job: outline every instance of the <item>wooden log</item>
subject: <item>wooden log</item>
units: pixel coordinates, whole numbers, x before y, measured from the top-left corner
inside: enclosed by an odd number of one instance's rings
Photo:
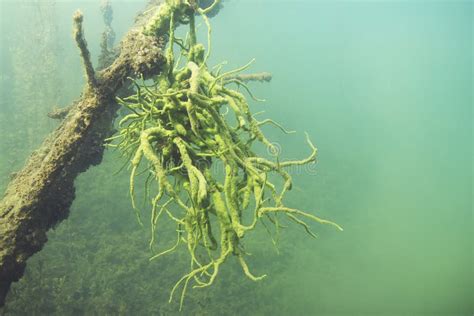
[[[118,107],[115,102],[115,95],[127,82],[127,77],[142,74],[146,77],[159,73],[165,63],[163,49],[167,39],[164,29],[155,36],[144,34],[143,28],[165,3],[165,0],[152,0],[142,14],[138,15],[134,25],[121,42],[120,54],[112,65],[97,74],[97,86],[93,89],[85,89],[81,98],[72,104],[67,115],[56,130],[50,134],[40,147],[31,154],[22,170],[17,173],[9,184],[3,198],[0,202],[0,307],[4,305],[5,299],[11,284],[19,279],[24,273],[27,259],[40,250],[47,241],[46,232],[68,216],[70,207],[75,197],[74,179],[91,166],[97,165],[101,162],[104,150],[104,139],[111,135],[113,122]]]

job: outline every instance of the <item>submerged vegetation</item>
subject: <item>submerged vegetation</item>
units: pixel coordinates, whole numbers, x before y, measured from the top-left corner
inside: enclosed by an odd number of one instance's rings
[[[151,260],[172,252],[182,244],[186,245],[190,259],[190,270],[179,279],[171,291],[170,302],[178,289],[182,287],[180,303],[181,307],[190,281],[194,281],[194,287],[199,288],[210,286],[215,280],[221,266],[229,257],[236,256],[245,276],[255,281],[263,279],[266,275],[254,276],[248,266],[242,240],[260,222],[263,226],[274,225],[277,231],[281,227],[279,216],[283,215],[301,226],[314,237],[305,219],[331,225],[342,231],[339,225],[298,209],[288,207],[284,202],[285,193],[292,189],[292,178],[286,168],[315,162],[317,150],[307,135],[310,154],[302,160],[282,161],[276,156],[274,161],[258,155],[255,150],[260,143],[270,151],[276,153],[276,149],[259,128],[267,123],[286,131],[270,118],[259,122],[252,113],[246,98],[240,91],[230,88],[231,83],[243,88],[255,99],[247,85],[238,75],[250,66],[251,62],[240,68],[222,73],[222,64],[210,69],[207,64],[211,49],[211,28],[207,14],[220,1],[214,1],[206,10],[194,4],[178,4],[174,1],[168,1],[167,6],[160,14],[169,14],[169,44],[166,55],[167,63],[163,71],[149,82],[139,78],[134,80],[135,94],[119,99],[119,103],[130,111],[120,121],[118,134],[109,139],[111,146],[118,148],[131,164],[130,183],[131,201],[141,223],[140,214],[135,201],[136,179],[137,174],[146,174],[145,193],[151,204],[151,226],[152,234],[150,246],[153,250],[157,227],[161,217],[166,215],[176,226],[176,241],[172,247],[152,255]],[[197,41],[195,21],[196,15],[201,16],[208,29],[207,48]],[[174,36],[177,23],[189,24],[189,30],[185,38]],[[147,28],[148,32],[164,26],[152,24]],[[230,112],[236,118],[234,124],[227,117]],[[175,45],[180,55],[175,57]]]
[[[472,314],[472,221],[471,166],[470,49],[470,4],[427,4],[402,2],[385,8],[369,5],[355,8],[352,3],[330,5],[313,1],[277,3],[230,0],[213,25],[224,38],[213,37],[212,57],[236,59],[253,53],[278,80],[258,87],[246,80],[253,77],[250,69],[230,74],[215,84],[246,95],[254,119],[264,120],[255,114],[265,106],[254,102],[238,79],[271,101],[266,116],[308,133],[318,147],[318,163],[282,168],[294,178],[292,190],[285,193],[281,204],[324,217],[332,216],[351,228],[343,234],[334,233],[333,226],[315,224],[307,217],[297,214],[321,236],[321,242],[308,237],[305,230],[282,212],[263,214],[238,242],[239,251],[245,246],[244,258],[254,275],[267,274],[265,279],[257,283],[244,276],[237,255],[229,254],[210,287],[192,290],[196,278],[189,278],[183,309],[185,315],[259,315],[358,314]],[[134,204],[145,228],[139,229],[128,195],[130,172],[115,173],[123,163],[128,167],[138,148],[135,144],[123,152],[128,158],[120,159],[120,150],[106,150],[102,163],[78,177],[70,216],[48,232],[45,247],[29,259],[24,276],[12,285],[0,315],[178,315],[179,297],[187,279],[178,284],[172,303],[167,305],[171,289],[181,278],[199,266],[190,267],[187,230],[168,215],[181,220],[188,212],[173,201],[162,207],[170,198],[166,192],[155,207],[152,252],[148,248],[152,204],[160,184],[145,155],[134,173]],[[74,106],[84,84],[79,57],[70,32],[71,1],[47,1],[2,3],[2,37],[0,121],[0,186],[3,190],[46,135],[61,123],[47,118],[52,107]],[[262,157],[279,166],[287,159],[305,158],[312,153],[302,134],[285,135],[269,121],[258,126],[273,145],[267,148],[257,138],[247,145],[253,153],[243,157]],[[225,205],[225,163],[217,156],[198,156],[202,149],[187,137],[193,132],[186,112],[173,109],[187,133],[182,137],[192,162],[202,174],[201,163],[209,168]],[[189,209],[193,200],[188,195],[190,180],[186,167],[169,172],[183,163],[178,146],[173,144],[175,160],[171,166],[163,164],[167,180]],[[100,64],[108,66],[124,48],[114,50],[106,36],[87,39],[100,85]],[[149,90],[165,100],[156,79],[146,81],[128,71],[122,78],[133,75],[139,88],[133,85],[122,96],[141,93],[141,101],[121,99],[140,115],[144,110],[133,104],[151,102]],[[175,12],[174,23],[182,25],[176,32],[183,40],[174,37],[174,73],[186,67],[189,41],[184,39],[190,18]],[[200,238],[193,255],[203,266],[221,257],[219,220],[210,208],[207,212],[218,249],[207,249]],[[227,103],[214,107],[228,128],[239,137],[231,141],[250,140],[249,122],[244,115],[244,129]],[[117,2],[117,37],[123,38],[142,2]],[[247,209],[239,205],[241,226],[251,226],[255,218],[255,194],[251,192]],[[276,171],[265,170],[261,184],[272,182],[279,196],[286,180]],[[86,33],[103,28],[98,11],[94,19],[89,5],[84,23]],[[232,67],[211,68],[220,61],[209,57],[203,69],[216,78]],[[275,206],[272,190],[266,186],[261,207]],[[149,258],[174,245],[180,233],[180,246],[150,263]],[[194,275],[202,282],[208,282],[214,267]],[[164,37],[157,46],[164,61],[169,36]],[[207,93],[208,83],[201,83],[199,94],[213,99],[218,93]],[[149,140],[156,155],[161,158],[159,138]],[[207,31],[201,16],[195,15],[198,31]],[[38,234],[28,234],[24,245],[31,245]],[[143,30],[140,23],[132,28],[134,36]],[[214,193],[205,174],[207,195]],[[244,177],[245,171],[238,165],[237,179]],[[38,223],[46,220],[45,212],[39,212]],[[176,130],[165,116],[167,130]],[[120,115],[134,114],[124,106]],[[173,86],[176,75],[164,79]],[[97,54],[108,57],[97,63]],[[187,93],[182,93],[180,101],[187,101]],[[206,37],[198,35],[207,49]],[[145,120],[146,129],[155,126]],[[187,90],[186,77],[180,81]],[[112,143],[118,145],[123,139],[117,138]],[[198,219],[192,229],[199,230]],[[163,29],[167,36],[169,23]]]

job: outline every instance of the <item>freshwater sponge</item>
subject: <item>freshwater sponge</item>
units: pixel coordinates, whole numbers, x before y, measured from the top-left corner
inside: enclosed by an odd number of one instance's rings
[[[139,216],[135,201],[135,178],[139,167],[143,166],[149,178],[144,185],[149,188],[151,179],[157,183],[157,192],[151,200],[152,246],[158,221],[161,216],[168,216],[176,225],[177,238],[173,247],[153,256],[151,260],[174,251],[181,244],[186,245],[190,258],[190,271],[180,278],[171,291],[170,303],[177,289],[182,285],[181,307],[189,281],[193,280],[197,288],[210,286],[214,281],[222,264],[232,255],[237,258],[246,276],[256,282],[266,276],[255,276],[250,272],[245,259],[247,255],[240,243],[247,232],[254,229],[257,223],[265,218],[278,227],[278,215],[282,214],[300,225],[313,236],[305,219],[342,228],[336,224],[300,210],[288,207],[283,202],[284,195],[292,187],[292,179],[286,168],[315,162],[317,150],[307,135],[310,154],[305,159],[293,161],[273,161],[257,155],[253,150],[255,142],[260,142],[271,151],[276,150],[259,128],[265,124],[280,125],[269,119],[260,122],[252,115],[246,97],[240,92],[229,87],[233,83],[244,88],[253,97],[245,82],[237,75],[251,64],[221,74],[222,65],[210,70],[206,63],[210,53],[210,25],[205,11],[195,6],[184,22],[191,27],[185,39],[176,38],[174,32],[176,11],[171,11],[167,64],[164,71],[153,80],[152,84],[139,80],[134,80],[136,94],[117,100],[130,111],[120,121],[118,134],[111,138],[119,150],[128,157],[131,165],[130,192],[133,207]],[[202,44],[196,42],[195,12],[200,13],[209,30],[207,52]],[[270,181],[272,172],[281,178],[282,188]],[[225,109],[236,117],[235,127],[226,116]],[[175,44],[180,50],[180,56],[176,62],[173,50]],[[221,173],[215,171],[215,166],[220,166]]]

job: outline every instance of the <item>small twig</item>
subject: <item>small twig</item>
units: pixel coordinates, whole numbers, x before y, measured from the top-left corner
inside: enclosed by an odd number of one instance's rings
[[[73,35],[77,45],[80,50],[80,52],[83,63],[85,69],[86,77],[89,88],[97,88],[97,82],[95,76],[94,69],[90,59],[90,55],[85,38],[84,38],[82,25],[83,19],[83,15],[81,11],[77,10],[73,17],[73,24],[74,22],[73,31]]]
[[[240,74],[226,78],[225,81],[226,82],[234,80],[238,80],[247,83],[245,82],[253,81],[266,82],[270,82],[272,79],[272,74],[268,72],[260,72],[262,73],[246,74]]]
[[[58,108],[54,109],[47,114],[47,115],[49,118],[61,120],[65,118],[70,111],[73,106],[66,106],[68,107]]]

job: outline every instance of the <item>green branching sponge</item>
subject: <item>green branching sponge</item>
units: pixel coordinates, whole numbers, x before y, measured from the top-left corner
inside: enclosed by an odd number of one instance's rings
[[[166,8],[162,9],[159,14],[168,14],[169,42],[166,69],[154,79],[152,85],[141,80],[134,80],[136,94],[118,100],[130,112],[118,122],[119,132],[109,140],[129,159],[131,165],[130,190],[133,208],[138,212],[135,201],[135,178],[139,170],[148,174],[148,179],[145,184],[149,192],[151,180],[156,181],[157,190],[151,199],[152,247],[155,236],[155,231],[161,216],[167,216],[175,223],[177,237],[173,247],[152,256],[151,260],[173,251],[181,245],[186,245],[190,256],[190,270],[178,280],[171,292],[170,302],[178,288],[182,288],[180,307],[190,281],[198,288],[210,286],[214,281],[222,264],[230,257],[236,257],[247,277],[255,281],[263,279],[266,275],[256,276],[250,272],[242,242],[245,235],[264,220],[279,227],[279,216],[284,216],[302,226],[310,235],[314,236],[305,220],[311,220],[343,230],[337,224],[297,209],[286,206],[283,201],[286,192],[291,189],[292,179],[287,168],[315,162],[317,150],[307,135],[310,152],[306,159],[291,161],[273,161],[255,154],[254,145],[258,142],[274,150],[273,146],[260,129],[263,124],[273,124],[285,131],[276,123],[271,120],[258,121],[251,112],[246,97],[240,92],[230,88],[230,84],[237,84],[249,91],[246,82],[249,77],[237,75],[251,64],[222,74],[220,65],[211,71],[206,64],[210,53],[210,37],[207,49],[196,41],[195,20],[196,12],[203,18],[210,36],[211,31],[205,9],[171,0]],[[181,23],[187,23],[190,28],[186,39],[176,38],[174,32],[177,14]],[[148,25],[148,33],[154,27],[163,28],[162,22]],[[180,49],[180,56],[175,60],[173,49],[176,44]],[[235,116],[235,126],[227,116],[226,110]],[[281,176],[281,187],[270,180]],[[256,77],[260,80],[269,79],[266,74]]]

